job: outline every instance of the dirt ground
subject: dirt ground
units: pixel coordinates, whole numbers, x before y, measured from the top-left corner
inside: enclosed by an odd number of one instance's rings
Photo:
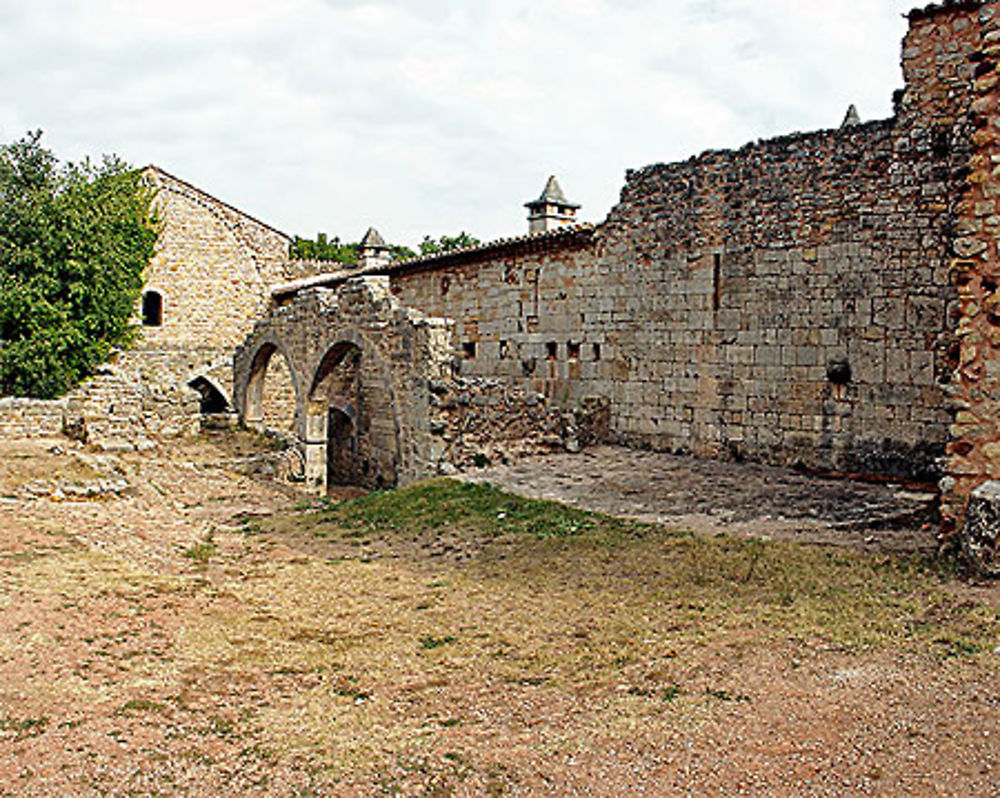
[[[722,532],[768,539],[798,540],[877,551],[930,551],[936,548],[933,513],[936,497],[926,485],[907,485],[815,477],[790,470],[756,464],[717,462],[610,446],[596,446],[577,454],[557,454],[467,472],[460,479],[493,483],[521,495],[554,500],[590,510],[712,534]]]
[[[1000,585],[970,583],[891,551],[927,548],[920,491],[812,480],[783,472],[665,461],[609,450],[479,475],[540,494],[713,534],[726,529],[784,539],[766,544],[654,529],[558,538],[465,530],[460,524],[412,533],[404,520],[358,526],[284,487],[235,474],[218,465],[251,445],[219,439],[143,455],[81,456],[64,442],[0,443],[0,796],[631,795],[1000,795]],[[840,537],[853,541],[850,548],[800,546],[785,539]],[[572,530],[592,522],[557,513],[556,521]],[[526,510],[502,503],[495,519]]]

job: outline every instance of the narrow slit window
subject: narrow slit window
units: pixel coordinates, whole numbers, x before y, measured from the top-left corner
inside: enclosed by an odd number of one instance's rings
[[[558,346],[557,342],[547,342],[546,345],[546,352],[548,360],[556,360],[558,351]]]
[[[142,303],[142,322],[144,326],[151,327],[158,327],[162,326],[163,316],[163,304],[161,294],[155,291],[148,291],[144,293]]]
[[[601,360],[601,343],[594,343],[592,349],[593,355],[593,359],[595,362]]]

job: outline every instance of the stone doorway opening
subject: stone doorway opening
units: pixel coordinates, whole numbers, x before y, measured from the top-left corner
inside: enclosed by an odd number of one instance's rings
[[[311,483],[329,490],[347,487],[368,488],[381,488],[389,485],[379,466],[378,450],[383,445],[372,425],[370,403],[379,392],[370,385],[366,391],[361,386],[365,363],[361,347],[352,341],[340,341],[329,348],[315,373],[306,407],[306,456]]]
[[[200,396],[200,411],[202,415],[219,415],[233,412],[230,403],[220,388],[207,378],[203,376],[198,376],[189,382],[188,386],[198,392]]]
[[[329,408],[327,427],[327,488],[359,486],[363,477],[358,460],[358,444],[353,414],[353,408],[349,406],[346,410],[335,407]]]

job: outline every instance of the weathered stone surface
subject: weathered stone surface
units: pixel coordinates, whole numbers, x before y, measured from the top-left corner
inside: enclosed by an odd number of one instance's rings
[[[547,409],[546,400],[500,381],[454,375],[454,323],[406,310],[390,292],[386,277],[356,277],[335,291],[319,287],[301,293],[290,303],[274,306],[238,350],[235,359],[234,398],[242,421],[252,427],[266,426],[263,410],[266,393],[265,377],[275,354],[280,352],[295,387],[295,433],[304,457],[305,482],[320,491],[330,482],[339,480],[376,487],[391,486],[449,471],[563,446],[565,427],[561,412]]]
[[[966,556],[981,576],[1000,578],[1000,481],[987,481],[972,492],[969,503],[966,519],[960,535],[961,545]]]

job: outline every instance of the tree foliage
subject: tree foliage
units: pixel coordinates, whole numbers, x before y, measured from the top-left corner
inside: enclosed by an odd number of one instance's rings
[[[293,240],[290,253],[292,258],[312,260],[336,262],[348,265],[354,265],[360,260],[361,242],[343,243],[337,235],[330,239],[325,233],[318,233],[316,239],[307,239],[296,236]],[[416,253],[404,245],[389,245],[389,254],[392,260],[403,260],[414,257]]]
[[[354,265],[359,261],[361,246],[359,242],[343,243],[337,235],[331,238],[324,233],[319,233],[315,239],[307,239],[296,236],[291,245],[291,257],[301,259],[336,262],[348,265]],[[442,235],[438,239],[426,235],[419,246],[419,255],[423,256],[441,254],[460,249],[477,246],[482,242],[463,231],[455,236]],[[392,261],[398,261],[416,257],[418,253],[404,245],[390,245],[389,252]]]
[[[420,255],[426,255],[440,254],[456,250],[477,246],[481,243],[480,240],[462,231],[456,236],[443,235],[436,239],[426,235],[420,245]]]
[[[100,166],[88,162],[60,165],[53,153],[41,145],[41,130],[14,143],[0,146],[0,394],[53,398],[75,386],[107,358],[114,346],[129,343],[135,332],[130,320],[143,286],[143,271],[153,254],[157,225],[151,213],[152,192],[141,184],[141,174],[113,156],[104,158]]]

